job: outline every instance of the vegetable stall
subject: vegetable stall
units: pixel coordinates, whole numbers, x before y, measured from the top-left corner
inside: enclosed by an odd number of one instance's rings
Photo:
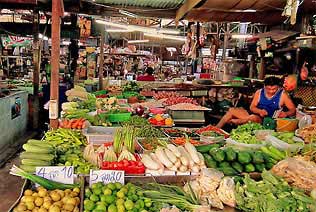
[[[186,106],[186,110],[203,108],[194,100],[174,93],[157,93],[155,102],[150,99],[136,103],[128,103],[128,99],[121,98],[124,88],[119,92],[105,92],[104,96],[86,92],[83,88],[77,87],[68,94],[69,102],[64,103],[59,128],[47,131],[41,141],[32,139],[23,145],[23,151],[20,155],[22,165],[12,167],[11,174],[25,178],[26,182],[21,196],[11,210],[15,212],[26,211],[101,211],[131,211],[135,212],[158,211],[213,211],[211,210],[268,212],[275,211],[316,211],[316,164],[315,125],[309,125],[292,132],[278,132],[256,123],[246,123],[228,133],[211,125],[198,128],[181,128],[176,126],[170,107],[178,109]]]

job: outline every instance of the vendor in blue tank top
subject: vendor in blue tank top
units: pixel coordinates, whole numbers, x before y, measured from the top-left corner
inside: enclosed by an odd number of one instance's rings
[[[295,106],[292,101],[288,95],[280,86],[281,79],[274,77],[267,77],[264,82],[264,87],[256,92],[250,106],[250,112],[253,114],[249,114],[248,111],[243,108],[230,108],[217,125],[217,127],[221,128],[227,123],[231,123],[239,125],[249,122],[256,122],[261,123],[264,117],[273,117],[276,112],[280,111],[277,117],[282,118],[289,117],[295,115],[296,110]],[[282,109],[285,107],[288,108],[286,112]]]

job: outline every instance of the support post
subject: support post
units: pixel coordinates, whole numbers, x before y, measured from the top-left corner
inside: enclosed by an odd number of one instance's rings
[[[99,68],[99,72],[98,70],[99,76],[99,89],[102,90],[103,88],[103,80],[104,64],[104,52],[105,36],[105,31],[104,27],[101,31],[100,49],[100,53]]]
[[[261,57],[260,62],[259,78],[259,79],[263,80],[261,79],[264,79],[265,74],[264,59],[265,58]]]
[[[62,0],[52,0],[52,26],[51,24],[52,30],[51,36],[52,38],[51,63],[51,73],[50,96],[50,127],[55,130],[58,126],[58,117],[59,109],[58,111],[59,93],[59,69],[60,47],[60,25],[61,21],[60,18],[63,14],[63,5]],[[54,113],[54,115],[51,114]]]
[[[228,23],[226,23],[226,29],[224,35],[223,51],[222,56],[222,60],[225,60],[226,58],[226,51],[228,44],[228,42],[230,34],[230,24]]]
[[[36,10],[33,10],[33,64],[34,68],[33,73],[33,111],[33,129],[38,129],[39,125],[39,95],[38,97],[39,91],[39,81],[40,65],[41,57],[40,59],[41,54],[39,36],[39,13],[38,9],[34,9]]]

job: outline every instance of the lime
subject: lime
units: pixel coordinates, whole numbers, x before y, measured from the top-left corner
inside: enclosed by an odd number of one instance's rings
[[[120,191],[117,192],[116,195],[118,198],[124,198],[125,196],[124,192],[120,190]]]
[[[106,196],[104,195],[100,195],[100,201],[104,203],[106,203]]]
[[[103,182],[97,182],[99,183],[95,183],[97,187],[98,188],[102,188],[104,186]]]
[[[124,205],[127,210],[132,210],[134,206],[134,203],[130,200],[126,200],[128,201],[125,201]]]
[[[93,191],[92,192],[97,195],[100,195],[102,192],[101,188],[95,188],[91,190]]]
[[[117,182],[115,184],[117,190],[121,189],[123,186],[121,183]]]
[[[106,195],[111,195],[112,194],[112,190],[108,188],[106,188],[103,190],[103,194]]]
[[[99,187],[98,183],[94,183],[93,185],[92,183],[91,189],[94,189]]]
[[[88,198],[90,197],[92,193],[90,189],[91,188],[86,188],[85,191],[85,197],[89,197]]]
[[[149,212],[147,210],[143,209],[144,210],[140,210],[140,212]]]
[[[137,204],[141,207],[139,208],[144,208],[145,206],[145,204],[143,200],[140,199],[136,201],[136,205]]]
[[[109,204],[113,203],[114,202],[116,198],[113,196],[105,196],[105,202]]]
[[[90,211],[94,209],[95,207],[95,205],[93,201],[89,200],[84,200],[84,209]]]
[[[111,189],[112,191],[116,189],[116,187],[114,183],[109,183],[108,185],[107,183],[107,188]]]
[[[141,191],[137,191],[137,195],[139,196],[143,196],[143,192]]]
[[[124,201],[125,203],[124,199],[117,199],[116,202],[117,207],[119,205],[123,205],[124,207]]]
[[[103,203],[99,204],[98,204],[95,209],[96,210],[106,211],[107,209],[106,205]]]
[[[108,208],[108,212],[117,212],[117,207],[113,204],[111,204]]]
[[[131,200],[135,202],[136,201],[138,200],[138,196],[135,194],[134,194],[131,196]]]
[[[124,205],[117,205],[117,211],[120,212],[125,212],[125,208]]]
[[[128,193],[128,188],[124,187],[119,190],[123,192],[126,194]]]
[[[97,195],[93,194],[90,196],[90,201],[91,199],[94,203],[95,202],[99,201],[99,197]]]

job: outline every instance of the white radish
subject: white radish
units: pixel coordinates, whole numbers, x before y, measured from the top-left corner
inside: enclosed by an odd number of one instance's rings
[[[188,157],[188,162],[189,162],[188,166],[191,167],[195,165],[195,164],[189,153],[187,151],[183,146],[180,146],[178,147],[180,152],[181,152],[181,155],[183,153],[186,157],[187,159]]]
[[[188,170],[187,166],[182,165],[181,167],[180,165],[179,171],[184,172],[186,172]]]
[[[178,149],[181,154],[181,155],[180,159],[182,164],[186,166],[188,166],[190,164],[188,156],[188,154],[182,146],[178,146]]]
[[[181,162],[180,158],[179,160],[178,158],[176,162],[174,165],[175,166],[178,168],[182,165]]]
[[[166,148],[165,150],[164,148],[164,151],[168,158],[172,163],[176,163],[177,159],[177,158],[170,150]]]
[[[162,170],[163,173],[165,167],[164,166],[157,157],[155,153],[150,153],[150,155],[153,161],[155,161],[159,166],[159,170]]]
[[[200,159],[197,153],[198,153],[195,147],[190,142],[186,142],[185,145],[184,144],[186,150],[187,150],[191,157],[193,161],[197,164],[201,163],[200,162]]]
[[[175,166],[171,166],[173,167],[169,168],[169,170],[173,171],[177,171],[179,169]]]
[[[161,167],[158,166],[160,165],[158,164],[154,161],[152,159],[149,155],[145,154],[142,155],[142,159],[141,161],[146,167],[147,168],[153,170],[157,170]]]
[[[200,160],[199,166],[200,165],[204,165],[205,164],[204,161],[205,163],[203,155],[199,152],[197,153]]]
[[[191,169],[193,171],[191,172],[198,173],[200,171],[199,166],[194,165]]]
[[[171,168],[173,165],[171,161],[169,160],[164,151],[162,148],[159,147],[157,148],[155,153],[157,157],[163,165],[169,168]]]
[[[175,157],[181,157],[181,154],[175,145],[171,144],[167,144],[167,148],[172,152],[175,153],[173,154],[177,156]]]

